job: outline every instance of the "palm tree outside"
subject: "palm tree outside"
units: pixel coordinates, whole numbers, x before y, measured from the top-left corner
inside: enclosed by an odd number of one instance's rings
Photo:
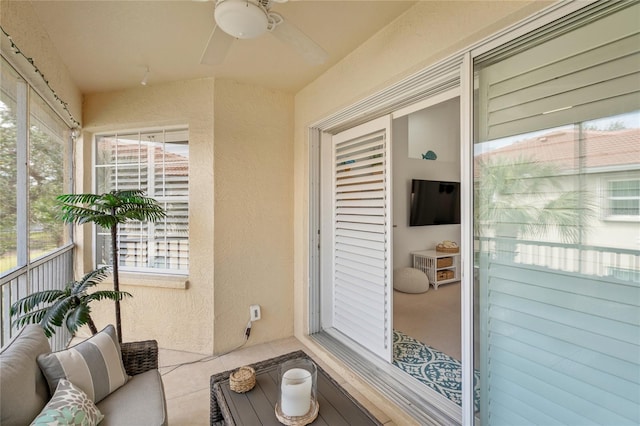
[[[57,197],[61,211],[60,217],[64,222],[78,224],[93,223],[103,228],[110,230],[111,238],[113,281],[113,292],[120,292],[119,272],[118,239],[118,225],[131,221],[140,221],[157,222],[166,216],[165,210],[154,198],[146,197],[144,190],[115,190],[104,194],[65,194]],[[120,302],[118,298],[115,303],[116,328],[119,342],[122,343]]]
[[[515,257],[517,240],[528,236],[538,239],[546,237],[556,241],[571,244],[580,244],[584,230],[594,215],[594,209],[588,192],[578,189],[564,189],[557,168],[553,163],[543,163],[531,158],[508,158],[496,156],[485,159],[476,159],[476,169],[474,213],[476,225],[474,231],[476,237],[493,237],[496,242],[496,252],[507,259]]]

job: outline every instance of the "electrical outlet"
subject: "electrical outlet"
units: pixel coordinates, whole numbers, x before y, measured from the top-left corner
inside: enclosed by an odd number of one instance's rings
[[[260,305],[250,305],[250,317],[251,321],[256,321],[261,319],[261,312]]]

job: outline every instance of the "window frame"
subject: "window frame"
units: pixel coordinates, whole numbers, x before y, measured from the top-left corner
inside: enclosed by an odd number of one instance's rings
[[[34,117],[38,121],[37,107],[33,105],[37,102],[59,127],[61,134],[55,133],[54,137],[59,139],[65,150],[61,182],[63,191],[73,192],[74,184],[74,127],[76,123],[70,113],[67,119],[61,110],[48,93],[30,74],[31,68],[17,66],[15,58],[6,57],[2,52],[0,59],[5,70],[15,74],[16,80],[15,94],[16,110],[16,177],[15,191],[17,216],[16,222],[11,224],[15,226],[16,262],[0,272],[0,286],[2,290],[0,299],[0,347],[19,331],[17,324],[11,322],[9,307],[12,302],[38,291],[62,290],[65,284],[74,279],[74,232],[71,224],[62,225],[63,239],[61,243],[36,255],[31,252],[31,209],[30,155],[33,145],[31,140]],[[55,351],[66,347],[72,336],[65,327],[61,327],[48,341]]]
[[[114,167],[115,171],[118,167],[105,164],[98,165],[98,145],[100,138],[126,136],[137,134],[139,142],[145,142],[140,139],[143,134],[162,133],[177,131],[185,131],[187,135],[187,147],[189,147],[189,127],[186,123],[177,125],[145,127],[106,131],[93,134],[92,141],[92,180],[91,187],[94,193],[98,193],[98,179],[97,170],[101,168]],[[140,267],[133,267],[119,264],[119,269],[122,275],[140,277],[147,275],[152,275],[177,278],[182,283],[189,274],[189,263],[190,257],[189,248],[187,248],[187,269]],[[190,203],[189,194],[181,196],[171,195],[150,195],[147,189],[143,188],[147,196],[152,197],[162,205],[185,201],[187,205],[187,221],[186,230],[187,234],[184,240],[189,241],[189,207]],[[97,267],[105,265],[98,262],[98,235],[108,235],[109,232],[99,232],[99,226],[92,224],[92,264]],[[132,282],[142,285],[149,285],[142,283],[138,283],[138,279],[133,278]],[[187,190],[190,186],[188,171],[187,176]],[[118,237],[122,237],[122,232],[119,228]],[[153,228],[155,224],[151,223],[149,228]],[[145,260],[149,257],[147,253]],[[140,159],[137,164],[141,164]],[[184,287],[181,283],[180,288]],[[126,163],[130,165],[135,163]]]
[[[5,271],[0,271],[0,278],[11,276],[17,271],[30,269],[32,264],[68,249],[74,242],[73,230],[71,225],[63,225],[62,229],[64,240],[62,244],[37,255],[33,255],[31,251],[31,185],[29,172],[31,167],[30,160],[32,147],[32,136],[34,125],[34,112],[39,107],[45,107],[53,120],[61,120],[57,124],[64,128],[63,134],[55,135],[59,140],[65,144],[66,154],[65,160],[67,168],[63,172],[61,184],[64,191],[73,191],[74,186],[73,151],[73,145],[72,128],[60,113],[22,72],[7,58],[1,55],[0,59],[7,68],[11,70],[19,80],[19,87],[16,87],[16,138],[16,191],[18,214],[16,225],[16,265]]]
[[[640,187],[640,178],[626,177],[614,178],[606,179],[603,186],[603,197],[604,201],[603,206],[603,220],[606,221],[631,222],[640,222],[640,194],[637,196],[632,196],[616,197],[612,195],[612,191],[611,184],[615,182],[638,182],[638,186]],[[638,200],[638,214],[634,215],[625,215],[613,213],[612,200]]]

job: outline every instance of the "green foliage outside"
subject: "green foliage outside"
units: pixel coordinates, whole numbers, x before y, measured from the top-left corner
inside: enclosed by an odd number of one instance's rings
[[[44,132],[36,126],[31,126],[29,136],[30,141],[28,182],[29,186],[29,217],[31,258],[37,257],[37,253],[44,253],[64,244],[64,225],[56,216],[56,196],[64,192],[65,168],[65,150],[59,140]],[[16,203],[17,179],[17,130],[15,117],[9,109],[0,104],[0,177],[0,196],[3,201],[0,207],[0,273],[15,266],[15,253],[17,242],[16,225],[18,212]]]
[[[474,234],[478,237],[495,237],[501,239],[497,242],[496,250],[507,256],[515,256],[515,245],[518,239],[546,239],[550,241],[571,244],[579,244],[584,232],[595,215],[595,207],[591,195],[587,190],[567,189],[562,185],[572,188],[576,185],[576,176],[563,176],[553,163],[543,163],[530,158],[508,158],[496,156],[476,162],[476,177],[474,187],[474,215],[475,221]]]

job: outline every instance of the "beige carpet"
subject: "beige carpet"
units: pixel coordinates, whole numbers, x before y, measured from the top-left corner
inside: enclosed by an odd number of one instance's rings
[[[432,286],[427,292],[419,294],[410,294],[394,291],[394,319],[393,328],[460,361],[461,355],[460,282],[442,285],[436,291]]]

